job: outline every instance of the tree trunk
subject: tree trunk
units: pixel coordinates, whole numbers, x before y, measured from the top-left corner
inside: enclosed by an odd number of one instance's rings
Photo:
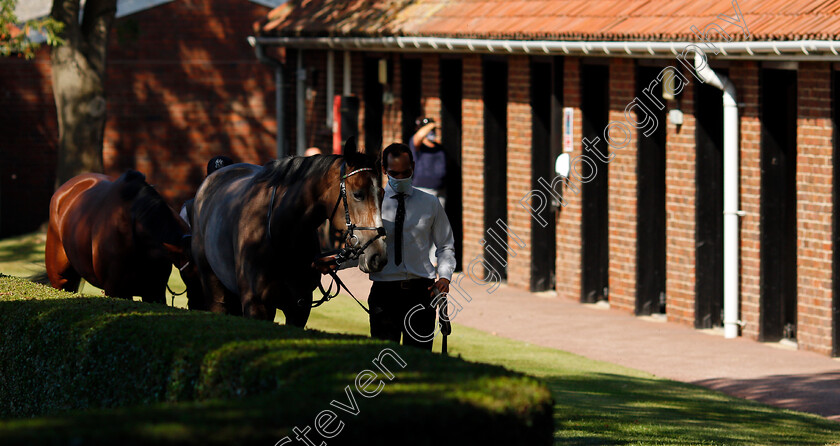
[[[65,44],[52,49],[51,58],[53,87],[59,126],[59,138],[56,187],[77,175],[87,172],[103,172],[103,158],[102,154],[106,114],[106,103],[104,86],[107,39],[116,11],[116,0],[88,0],[84,6],[83,21],[79,22],[80,0],[54,0],[51,17],[65,24],[63,36],[66,40]]]

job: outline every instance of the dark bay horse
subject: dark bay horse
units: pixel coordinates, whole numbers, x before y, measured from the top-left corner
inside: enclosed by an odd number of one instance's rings
[[[345,157],[332,155],[288,158],[271,162],[262,167],[249,164],[236,164],[223,168],[207,178],[197,193],[193,215],[192,253],[202,277],[205,301],[199,304],[191,302],[189,307],[268,320],[273,320],[277,309],[283,310],[287,323],[303,327],[310,314],[313,290],[318,286],[321,275],[311,264],[320,251],[316,228],[328,218],[336,230],[347,230],[347,219],[356,227],[349,238],[360,253],[359,266],[362,271],[373,272],[381,270],[387,261],[383,228],[380,235],[375,229],[382,227],[377,169],[372,158],[361,153]],[[346,189],[345,200],[341,200],[342,185]]]
[[[53,287],[73,292],[77,291],[82,278],[92,285],[103,289],[108,296],[127,298],[140,295],[144,302],[165,303],[165,288],[174,262],[179,267],[188,260],[185,254],[187,227],[151,185],[146,183],[144,174],[134,171],[128,171],[115,180],[102,174],[84,174],[73,178],[61,186],[53,195],[50,205],[50,216],[46,242],[45,261],[48,277]]]

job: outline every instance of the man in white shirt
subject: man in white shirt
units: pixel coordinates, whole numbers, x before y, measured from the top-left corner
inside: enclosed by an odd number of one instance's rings
[[[441,293],[448,293],[450,281],[456,264],[454,252],[454,236],[443,208],[436,197],[413,187],[414,162],[411,151],[405,144],[394,143],[382,151],[383,169],[388,177],[381,209],[383,222],[387,235],[386,239],[388,262],[382,271],[369,274],[373,283],[369,297],[371,332],[372,337],[400,342],[401,336],[404,345],[411,345],[431,350],[435,331],[435,309],[432,303],[434,297]],[[437,267],[433,266],[428,253],[432,246],[436,247]],[[411,310],[419,305],[423,306],[421,311]]]

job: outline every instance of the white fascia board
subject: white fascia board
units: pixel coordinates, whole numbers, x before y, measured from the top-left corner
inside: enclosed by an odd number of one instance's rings
[[[686,47],[698,43],[685,41],[655,42],[633,41],[583,41],[470,39],[425,37],[399,37],[344,38],[340,37],[256,37],[259,44],[306,48],[416,52],[468,53],[573,55],[595,57],[672,58],[681,53]],[[792,60],[840,60],[840,42],[813,40],[796,41],[765,41],[719,42],[714,43],[723,51],[716,55],[711,52],[706,53],[709,57],[717,59]],[[706,45],[700,44],[701,48],[706,49]]]

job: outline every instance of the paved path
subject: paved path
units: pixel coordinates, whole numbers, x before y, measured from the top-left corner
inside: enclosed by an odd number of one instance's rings
[[[456,323],[507,337],[649,372],[657,376],[700,385],[732,395],[786,408],[818,414],[840,422],[840,361],[809,352],[792,350],[740,338],[729,341],[707,329],[702,331],[676,324],[635,317],[627,313],[594,305],[583,305],[570,300],[512,289],[503,285],[491,295],[467,278],[461,284],[472,299],[457,316]],[[371,283],[365,274],[355,268],[341,271],[340,275],[357,297],[366,298]]]

